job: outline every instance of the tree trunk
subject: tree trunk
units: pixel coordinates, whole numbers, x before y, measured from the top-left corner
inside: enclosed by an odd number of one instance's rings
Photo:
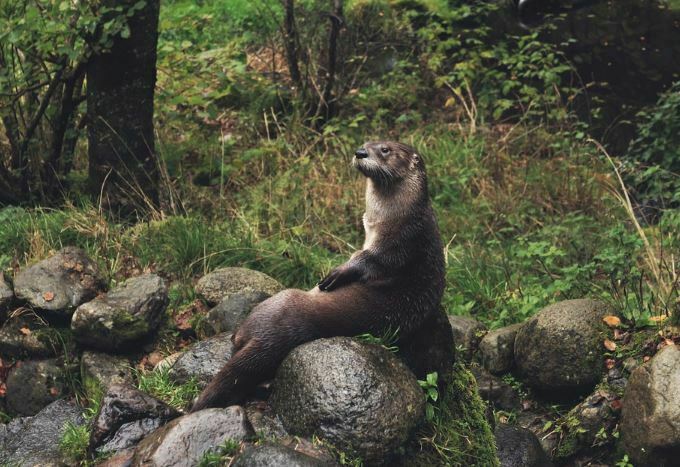
[[[92,57],[87,66],[88,145],[90,191],[96,200],[101,194],[101,204],[108,208],[119,211],[123,215],[139,214],[158,205],[158,193],[159,173],[154,144],[153,118],[156,75],[156,53],[160,0],[146,0],[146,5],[128,20],[130,34],[128,38],[117,37],[109,51]],[[126,9],[135,4],[137,0],[106,0],[102,3],[107,6],[123,5]]]

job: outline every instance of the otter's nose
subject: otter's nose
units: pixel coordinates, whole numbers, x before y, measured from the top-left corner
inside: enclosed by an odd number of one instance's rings
[[[368,153],[366,149],[364,148],[359,148],[355,153],[356,158],[359,159],[366,158],[368,157]]]

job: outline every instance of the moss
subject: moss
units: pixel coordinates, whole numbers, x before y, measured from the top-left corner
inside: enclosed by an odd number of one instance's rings
[[[149,330],[149,325],[144,319],[130,314],[127,310],[119,309],[116,312],[113,318],[113,328],[118,335],[118,339],[123,342],[132,341],[148,334]]]
[[[485,405],[478,394],[476,382],[472,374],[460,363],[455,365],[450,374],[445,377],[434,417],[420,432],[418,437],[419,448],[407,456],[403,465],[420,466],[447,465],[452,466],[500,466],[497,456],[494,436],[490,426],[485,417]]]

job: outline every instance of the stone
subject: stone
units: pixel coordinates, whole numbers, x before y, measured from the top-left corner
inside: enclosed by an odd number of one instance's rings
[[[514,342],[518,331],[521,327],[523,323],[518,323],[488,332],[481,340],[479,344],[479,352],[483,366],[493,374],[500,375],[508,372],[514,367]]]
[[[0,275],[0,324],[5,318],[6,313],[10,308],[14,300],[14,293],[11,287],[6,281],[2,275]]]
[[[112,384],[102,400],[99,410],[92,422],[92,427],[89,445],[90,452],[94,453],[117,452],[134,447],[147,435],[166,423],[180,415],[178,411],[165,403],[127,384]]]
[[[30,416],[36,414],[49,404],[62,397],[67,393],[68,389],[65,379],[63,369],[59,367],[56,359],[37,361],[19,361],[10,371],[6,381],[6,395],[7,409],[11,415]]]
[[[620,430],[622,447],[636,466],[668,466],[677,465],[677,461],[680,457],[680,348],[675,345],[668,345],[658,352],[651,360],[634,370],[630,376],[623,401]]]
[[[231,334],[223,333],[196,343],[191,346],[179,356],[175,362],[169,370],[169,376],[175,381],[181,384],[186,382],[193,377],[201,388],[205,387],[232,356],[233,348],[233,344],[231,338]]]
[[[598,389],[569,411],[561,425],[563,438],[555,455],[555,459],[565,459],[570,458],[580,453],[588,452],[595,447],[602,447],[612,443],[615,439],[613,435],[616,429],[619,418],[619,398],[614,392],[604,389]]]
[[[268,443],[255,446],[249,446],[233,461],[233,467],[279,467],[283,466],[290,467],[316,467],[338,465],[340,464],[320,460],[304,454],[285,446]]]
[[[455,347],[464,349],[459,353],[469,361],[477,349],[482,335],[486,332],[487,328],[481,323],[473,318],[464,316],[457,316],[449,315],[448,319],[452,329]]]
[[[238,405],[225,408],[213,408],[199,411],[177,418],[150,434],[138,445],[132,460],[132,466],[159,467],[188,467],[197,465],[206,452],[216,449],[228,439],[237,442],[243,441],[254,435],[254,433],[243,408]]]
[[[316,435],[342,450],[358,454],[368,465],[384,463],[392,453],[406,441],[413,430],[424,418],[424,400],[423,393],[412,373],[397,357],[382,347],[375,345],[363,344],[345,336],[313,341],[296,348],[284,360],[277,372],[270,401],[273,412],[280,417],[286,429],[292,434],[302,436]]]
[[[33,313],[24,313],[20,315],[12,317],[0,328],[0,354],[4,357],[18,359],[25,359],[34,358],[38,359],[56,356],[62,349],[56,344],[60,344],[52,339],[54,332],[43,320]]]
[[[546,453],[544,451],[537,437],[530,431],[522,427],[503,424],[499,424],[495,430],[495,434],[498,456],[501,467],[548,467],[553,465]]]
[[[510,385],[497,376],[493,375],[485,369],[478,366],[472,366],[470,369],[476,380],[480,396],[486,401],[490,403],[492,407],[498,410],[511,411],[521,410],[521,401],[520,396],[516,390]]]
[[[81,409],[75,404],[62,399],[54,402],[44,408],[34,416],[21,419],[16,419],[9,423],[12,427],[3,431],[0,427],[0,465],[20,465],[24,467],[64,465],[68,463],[59,452],[59,442],[68,424],[78,426],[85,423]]]
[[[93,381],[102,388],[106,389],[113,385],[120,384],[131,384],[133,380],[132,370],[130,362],[125,358],[108,354],[90,351],[84,351],[81,357],[81,378],[84,382]]]
[[[200,332],[206,336],[210,336],[224,332],[234,332],[246,318],[254,306],[270,297],[269,294],[259,291],[250,291],[246,292],[238,292],[230,295],[221,300],[215,307],[208,311],[204,319],[200,324]]]
[[[83,303],[92,299],[99,293],[105,290],[106,282],[97,265],[87,257],[86,253],[81,249],[73,247],[65,247],[52,256],[29,267],[19,272],[14,279],[14,288],[16,297],[27,302],[33,307],[47,312],[61,318],[70,317],[74,309]]]
[[[515,342],[515,363],[524,381],[538,391],[553,398],[571,398],[591,390],[600,380],[603,372],[602,317],[612,313],[607,305],[601,302],[587,299],[579,299],[558,302],[543,309],[530,319],[518,330]]]
[[[244,268],[236,267],[227,267],[217,269],[202,277],[198,282],[196,286],[196,292],[204,298],[209,305],[214,306],[225,298],[234,294],[251,292],[267,294],[271,296],[284,289],[279,282],[267,275],[261,272]]]
[[[163,279],[154,274],[145,274],[127,280],[108,293],[78,307],[73,315],[71,326],[77,341],[86,346],[106,351],[116,351],[127,350],[126,345],[144,338],[157,329],[162,320],[169,301],[167,287]]]
[[[159,362],[154,366],[154,370],[159,371],[165,371],[170,369],[183,353],[184,352],[175,352],[165,357]]]

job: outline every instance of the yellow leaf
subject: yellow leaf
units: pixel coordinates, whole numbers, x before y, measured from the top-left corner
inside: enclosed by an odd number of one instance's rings
[[[610,315],[603,317],[603,320],[607,326],[612,327],[616,327],[620,325],[621,321],[619,317],[611,315]]]
[[[29,335],[31,334],[31,330],[30,329],[26,327],[23,327],[19,329],[19,332],[24,335]]]
[[[659,323],[665,321],[668,317],[664,315],[661,315],[657,316],[653,316],[648,319],[656,323]]]
[[[604,346],[607,350],[611,351],[615,351],[617,347],[617,344],[614,342],[608,339],[605,339],[604,342]]]

